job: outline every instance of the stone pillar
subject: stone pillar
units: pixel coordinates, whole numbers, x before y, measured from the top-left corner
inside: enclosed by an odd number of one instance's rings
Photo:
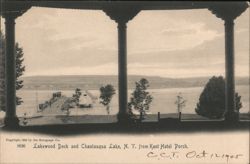
[[[225,104],[226,111],[225,114],[225,121],[231,122],[238,121],[239,119],[239,113],[236,109],[235,94],[235,77],[234,56],[234,20],[244,12],[248,6],[246,3],[243,3],[239,5],[230,4],[218,5],[210,6],[212,7],[208,9],[212,11],[213,15],[214,14],[219,18],[221,18],[225,23],[225,73]]]
[[[6,112],[5,121],[4,119],[5,126],[14,127],[18,126],[19,121],[16,115],[16,90],[15,86],[16,76],[16,69],[15,50],[15,19],[16,17],[12,15],[6,15],[5,18],[6,39],[6,43],[5,70],[6,70],[5,77],[5,92],[6,97],[5,101],[6,105]]]
[[[116,6],[113,7],[115,8],[108,8],[103,10],[111,19],[116,21],[118,24],[118,79],[119,99],[119,112],[117,116],[119,122],[125,123],[128,122],[129,116],[128,112],[127,89],[127,31],[126,33],[127,29],[126,23],[139,13],[140,10],[133,8],[132,6],[130,7],[120,6],[122,7]]]

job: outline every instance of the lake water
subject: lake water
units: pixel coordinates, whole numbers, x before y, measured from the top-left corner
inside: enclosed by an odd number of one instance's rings
[[[150,113],[155,114],[159,112],[163,114],[164,113],[177,113],[177,108],[175,103],[177,94],[181,92],[183,99],[187,100],[186,105],[182,110],[182,113],[188,113],[192,114],[195,113],[195,108],[197,103],[199,99],[200,94],[204,87],[195,87],[191,88],[175,88],[157,89],[153,89],[149,90],[149,91],[153,97],[153,100],[150,109]],[[53,90],[37,90],[39,91],[31,90],[21,90],[17,92],[18,96],[22,97],[24,103],[17,107],[17,116],[23,116],[25,112],[28,116],[37,115],[37,108],[38,104],[43,103],[48,100],[52,97]],[[71,111],[71,114],[83,115],[87,114],[92,115],[107,115],[106,108],[102,105],[98,103],[99,101],[97,100],[93,108],[77,109]],[[236,86],[236,91],[242,96],[241,100],[244,107],[240,110],[241,113],[245,113],[249,112],[249,86]],[[118,110],[118,93],[116,93],[113,98],[111,102],[111,109],[110,114],[117,114]],[[73,90],[61,90],[62,94],[66,96],[71,97],[74,92]],[[99,90],[89,90],[90,93],[99,98]],[[130,89],[128,92],[128,101],[132,91]]]

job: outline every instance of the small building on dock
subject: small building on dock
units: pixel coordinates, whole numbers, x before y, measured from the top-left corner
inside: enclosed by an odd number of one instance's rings
[[[79,99],[79,108],[91,108],[93,106],[93,102],[91,97],[86,93],[83,92]]]

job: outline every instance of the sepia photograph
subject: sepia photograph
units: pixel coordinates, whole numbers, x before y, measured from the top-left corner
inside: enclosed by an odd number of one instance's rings
[[[249,124],[250,120],[249,97],[250,50],[249,35],[250,24],[249,1],[156,1],[70,0],[1,0],[0,60],[0,163],[27,163],[26,156],[35,156],[28,161],[32,163],[199,163],[249,163]],[[56,155],[54,160],[48,157],[53,151]],[[6,152],[13,151],[14,158]]]

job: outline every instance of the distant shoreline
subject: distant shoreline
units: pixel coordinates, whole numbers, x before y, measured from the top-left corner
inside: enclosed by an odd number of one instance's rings
[[[41,76],[23,77],[20,79],[24,81],[24,89],[31,90],[54,90],[52,89],[61,90],[71,90],[76,88],[80,88],[88,90],[97,89],[104,85],[109,84],[113,85],[116,88],[118,88],[118,76],[93,75],[79,76],[71,75],[73,76]],[[135,82],[140,80],[141,78],[145,78],[149,81],[150,89],[154,89],[177,88],[183,88],[200,87],[204,87],[208,81],[212,77],[206,77],[184,78],[166,78],[157,76],[153,76],[152,76],[132,75],[128,76],[128,80],[127,84],[129,89],[133,89],[135,86]],[[249,85],[249,77],[238,77],[235,79],[236,85]]]
[[[83,88],[79,87],[71,88],[56,88],[58,89],[50,88],[38,88],[40,87],[34,88],[27,88],[24,86],[25,87],[18,91],[25,91],[23,90],[28,91],[36,90],[41,91],[73,91],[76,89],[74,88],[79,88],[85,90],[99,90],[99,88]],[[165,87],[159,88],[159,87],[151,88],[147,89],[150,91],[151,90],[168,89],[180,89],[184,88],[182,89],[195,88],[200,88],[205,86],[187,86],[185,87]],[[236,87],[239,86],[237,87],[243,86],[250,87],[250,85],[243,84],[241,85],[236,85]],[[128,88],[128,90],[131,90],[135,88],[133,88]],[[116,89],[118,88],[116,87],[115,87]]]

